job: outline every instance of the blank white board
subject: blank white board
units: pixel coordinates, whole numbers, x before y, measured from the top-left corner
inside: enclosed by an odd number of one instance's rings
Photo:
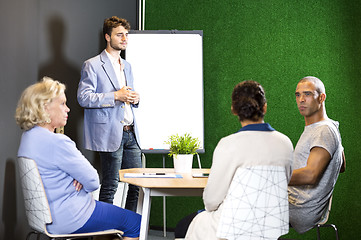
[[[201,149],[197,152],[204,152],[203,85],[203,46],[202,31],[130,31],[128,45],[126,52],[126,60],[131,64],[134,77],[134,88],[140,95],[140,101],[139,108],[135,109],[135,115],[139,131],[141,148],[143,152],[164,153],[169,152],[169,147],[165,142],[170,135],[188,133],[199,139],[201,143]]]

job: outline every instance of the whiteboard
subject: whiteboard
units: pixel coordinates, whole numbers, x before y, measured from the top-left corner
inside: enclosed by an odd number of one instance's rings
[[[202,31],[130,31],[129,36],[127,49],[125,55],[127,61],[131,64],[134,77],[134,88],[140,95],[140,99],[139,108],[134,109],[135,116],[138,128],[141,148],[143,152],[158,153],[169,153],[169,147],[165,142],[170,135],[177,134],[182,135],[187,132],[193,137],[197,137],[201,143],[201,147],[198,152],[204,152],[203,74],[203,41]]]

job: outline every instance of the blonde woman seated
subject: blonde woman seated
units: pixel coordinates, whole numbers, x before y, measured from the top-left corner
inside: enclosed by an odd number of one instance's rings
[[[236,173],[237,169],[258,166],[276,166],[281,167],[285,181],[284,185],[285,205],[288,211],[287,192],[287,184],[291,175],[291,169],[293,150],[293,146],[289,138],[281,133],[274,130],[269,124],[264,122],[264,118],[267,108],[265,93],[261,85],[254,81],[245,81],[236,85],[232,94],[232,112],[239,118],[242,128],[237,132],[221,139],[214,151],[212,165],[207,185],[203,194],[203,199],[205,207],[204,211],[195,216],[189,227],[186,235],[186,239],[197,240],[206,240],[218,239],[217,232],[223,208],[233,177]],[[270,239],[262,236],[255,236],[251,234],[246,236],[241,235],[229,239]],[[285,219],[288,232],[288,214]]]
[[[36,162],[42,179],[49,204],[53,222],[47,226],[47,230],[52,234],[80,233],[116,229],[124,231],[124,239],[138,239],[139,235],[141,216],[131,211],[106,203],[93,200],[91,193],[99,187],[99,178],[97,172],[77,148],[75,144],[70,138],[63,134],[54,133],[55,129],[66,125],[70,109],[66,106],[65,85],[44,76],[42,81],[34,84],[25,89],[20,98],[16,111],[16,123],[24,130],[17,156],[31,158]]]

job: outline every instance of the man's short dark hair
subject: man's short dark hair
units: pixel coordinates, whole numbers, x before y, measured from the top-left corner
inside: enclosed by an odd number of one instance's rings
[[[113,16],[104,20],[103,29],[103,36],[105,36],[105,34],[108,34],[110,37],[113,29],[113,28],[117,28],[118,26],[122,26],[127,30],[129,31],[130,29],[130,24],[126,19],[117,17],[118,16]]]
[[[316,90],[319,94],[324,93],[325,95],[326,91],[325,93],[325,87],[323,83],[319,78],[312,76],[308,76],[303,78],[297,83],[308,82],[310,82],[314,84],[316,88]]]

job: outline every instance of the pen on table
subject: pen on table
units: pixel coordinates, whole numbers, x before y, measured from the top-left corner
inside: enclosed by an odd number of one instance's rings
[[[165,173],[143,173],[143,175],[165,175]]]

